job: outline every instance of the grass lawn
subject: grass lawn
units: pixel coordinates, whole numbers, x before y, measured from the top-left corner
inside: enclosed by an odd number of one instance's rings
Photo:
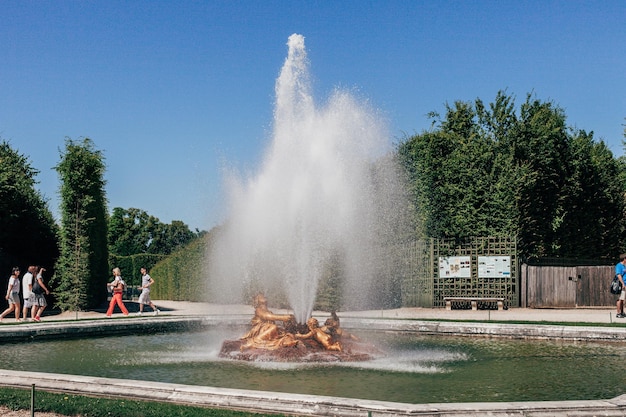
[[[279,414],[259,414],[221,409],[214,409],[165,403],[83,396],[36,391],[35,396],[35,412],[52,412],[68,416],[97,417],[207,417],[215,416],[224,417],[246,417],[250,416],[285,417]],[[0,387],[0,404],[12,410],[30,410],[31,396],[31,390],[24,389]]]

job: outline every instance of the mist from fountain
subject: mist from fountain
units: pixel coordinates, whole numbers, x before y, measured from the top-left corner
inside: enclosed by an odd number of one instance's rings
[[[257,174],[245,179],[233,171],[226,174],[227,204],[228,218],[211,246],[208,260],[211,294],[218,294],[220,302],[241,302],[245,288],[252,283],[266,291],[284,290],[298,322],[304,323],[312,312],[320,279],[332,261],[338,259],[341,266],[344,298],[348,304],[365,295],[377,274],[375,260],[379,258],[380,241],[393,234],[398,227],[398,196],[402,194],[396,170],[392,162],[390,137],[382,117],[363,100],[359,100],[347,91],[335,90],[324,105],[317,105],[312,95],[308,61],[303,36],[294,33],[288,40],[288,54],[275,86],[276,97],[272,140]]]

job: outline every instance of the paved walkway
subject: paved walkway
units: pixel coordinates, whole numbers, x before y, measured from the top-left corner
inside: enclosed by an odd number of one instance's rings
[[[614,307],[601,308],[545,309],[515,308],[504,310],[447,310],[443,308],[406,308],[349,312],[338,312],[339,317],[401,319],[422,319],[495,321],[560,322],[605,323],[623,323],[626,327],[626,319],[615,318],[616,312]],[[191,316],[247,315],[252,316],[254,311],[251,305],[227,305],[191,302],[177,301],[164,301],[156,300],[155,303],[164,315]],[[46,311],[43,320],[70,320],[92,318],[105,318],[104,309],[95,311],[58,313]],[[125,301],[131,316],[136,316],[138,311],[137,303]],[[327,316],[326,312],[314,312],[315,316]],[[123,316],[116,307],[114,318]],[[151,316],[153,312],[147,307],[144,315]],[[14,319],[6,317],[3,322],[12,323]],[[274,312],[287,312],[288,310],[273,309]]]
[[[623,323],[626,327],[626,319],[615,319],[616,310],[614,307],[602,308],[545,309],[513,308],[506,310],[447,310],[443,308],[403,308],[387,310],[377,310],[350,312],[338,312],[339,317],[361,317],[395,319],[393,318],[412,319],[474,320],[485,321],[517,321],[540,322],[560,322]],[[167,301],[158,301],[157,305],[167,310],[168,314],[187,315],[223,315],[244,314],[253,315],[254,309],[249,305],[228,305]],[[315,311],[314,315],[324,316],[328,313]],[[287,310],[279,310],[283,312]]]
[[[506,310],[447,310],[443,308],[403,308],[387,310],[378,310],[347,312],[338,312],[339,317],[358,317],[396,319],[414,319],[463,320],[496,321],[560,322],[623,323],[626,327],[626,319],[619,319],[615,317],[617,310],[613,307],[603,308],[544,309],[514,308]],[[242,314],[252,315],[255,310],[249,305],[225,305],[169,301],[159,301],[157,305],[165,309],[168,314],[185,315],[235,315]],[[315,312],[314,315],[326,316],[326,312]],[[280,310],[274,309],[275,312],[285,312],[288,310]]]

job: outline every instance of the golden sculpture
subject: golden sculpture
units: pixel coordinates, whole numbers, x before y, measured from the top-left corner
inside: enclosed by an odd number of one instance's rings
[[[337,351],[341,352],[343,348],[339,341],[334,341],[331,333],[325,329],[319,327],[318,319],[313,318],[309,318],[307,321],[309,332],[305,334],[296,334],[295,337],[299,339],[311,339],[315,340],[323,346],[327,350]]]
[[[326,320],[322,329],[326,332],[330,334],[333,338],[340,339],[345,337],[357,341],[361,340],[358,337],[344,330],[340,326],[340,320],[335,311],[331,311],[331,316]]]
[[[295,346],[298,342],[294,335],[277,326],[275,321],[288,322],[295,322],[295,317],[292,315],[280,315],[274,314],[268,309],[266,297],[262,294],[258,294],[254,299],[255,314],[251,321],[252,327],[248,333],[241,338],[244,342],[241,346],[241,350],[250,348],[273,349],[277,349],[281,347],[288,347]]]
[[[361,342],[357,337],[341,329],[339,319],[334,311],[321,327],[318,320],[312,317],[308,319],[306,324],[298,324],[293,314],[275,314],[268,309],[266,297],[262,294],[258,294],[253,301],[255,312],[251,322],[251,329],[239,339],[223,341],[219,356],[225,358],[249,361],[312,362],[339,362],[371,360],[376,355],[382,355],[381,351],[371,344]]]

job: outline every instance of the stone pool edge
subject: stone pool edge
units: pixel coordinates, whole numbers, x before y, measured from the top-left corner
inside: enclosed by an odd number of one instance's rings
[[[586,326],[569,325],[529,324],[443,321],[412,319],[393,319],[344,317],[341,322],[343,327],[351,331],[366,330],[397,332],[411,332],[437,335],[487,337],[521,339],[554,339],[573,341],[626,342],[626,327]],[[174,316],[160,315],[151,317],[136,317],[69,321],[53,321],[41,323],[29,322],[16,325],[0,325],[0,344],[60,338],[80,338],[84,337],[135,334],[151,334],[157,332],[168,332],[194,330],[209,326],[243,326],[248,324],[250,319],[249,315]]]
[[[623,416],[626,411],[626,395],[606,400],[575,401],[514,402],[464,403],[444,403],[412,404],[334,397],[221,388],[120,379],[34,372],[0,370],[0,385],[29,389],[35,384],[35,390],[121,399],[165,402],[203,407],[231,409],[254,412],[279,413],[290,415],[309,416],[361,417],[432,416],[464,417],[475,416],[507,416],[518,415],[542,417],[551,416],[555,417],[575,415],[579,417],[592,416]]]

